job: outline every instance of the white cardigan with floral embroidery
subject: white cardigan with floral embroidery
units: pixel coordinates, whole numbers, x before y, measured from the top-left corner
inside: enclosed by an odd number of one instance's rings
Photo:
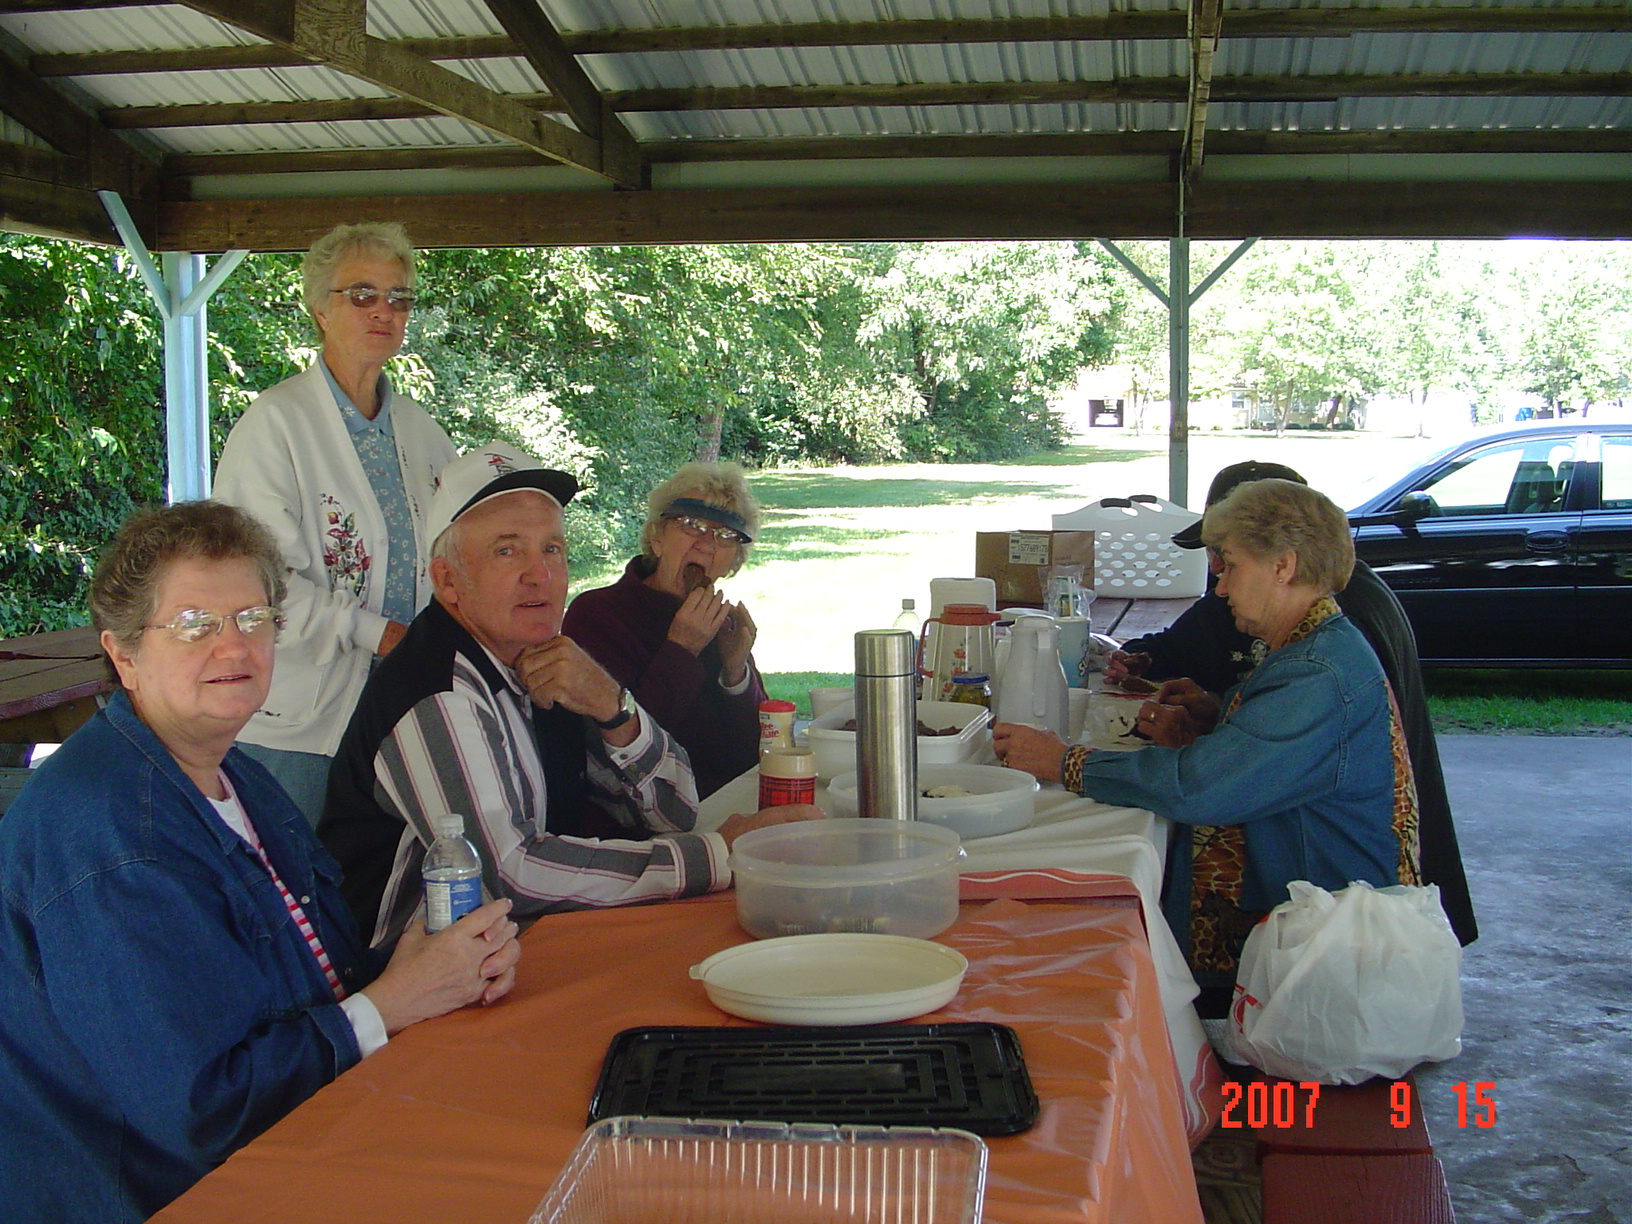
[[[391,558],[384,518],[321,368],[315,365],[259,395],[231,431],[218,464],[213,496],[253,513],[271,529],[286,563],[289,591],[282,607],[287,620],[277,645],[275,671],[266,703],[240,734],[240,740],[275,749],[333,755],[367,677],[370,659],[388,623],[380,612],[388,565],[407,563],[416,569],[416,607],[423,607],[431,595],[425,562],[431,541],[424,539],[425,516],[442,468],[458,454],[442,428],[412,399],[394,390],[391,400],[391,419],[418,548],[416,558]]]

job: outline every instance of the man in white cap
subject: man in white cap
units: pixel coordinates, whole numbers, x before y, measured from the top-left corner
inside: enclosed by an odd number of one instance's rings
[[[716,833],[695,833],[696,792],[687,755],[586,652],[559,633],[568,589],[562,510],[579,489],[575,479],[504,443],[478,447],[444,468],[429,514],[433,599],[369,680],[335,758],[319,835],[344,870],[343,889],[372,944],[394,942],[420,903],[420,866],[438,816],[458,812],[482,860],[484,896],[510,896],[518,920],[556,911],[683,897],[728,886],[728,845],[748,828],[821,814],[814,808],[781,808],[729,819]]]

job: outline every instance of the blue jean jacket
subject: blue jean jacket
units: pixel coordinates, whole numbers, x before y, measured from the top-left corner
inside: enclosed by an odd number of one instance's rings
[[[1245,825],[1246,865],[1241,904],[1245,910],[1267,910],[1288,899],[1286,884],[1300,878],[1332,891],[1360,879],[1380,887],[1397,883],[1399,848],[1393,829],[1394,776],[1386,679],[1373,650],[1352,623],[1342,615],[1329,618],[1302,640],[1269,653],[1236,689],[1242,699],[1229,719],[1185,749],[1151,747],[1135,753],[1092,753],[1084,764],[1082,793],[1102,802],[1146,808],[1183,825]],[[1188,953],[1191,876],[1187,839],[1180,839],[1170,857],[1163,907],[1181,947]]]
[[[259,857],[225,824],[121,694],[40,767],[0,822],[0,1221],[141,1221],[361,1057],[350,1024]],[[348,990],[365,984],[373,967],[338,891],[338,868],[316,841],[303,817],[261,767],[233,749],[223,764],[280,876],[305,908]]]

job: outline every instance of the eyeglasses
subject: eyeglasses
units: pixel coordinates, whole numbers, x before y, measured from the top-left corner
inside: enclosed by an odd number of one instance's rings
[[[739,545],[749,542],[747,536],[733,528],[715,524],[692,516],[677,516],[667,520],[676,524],[693,537],[711,537],[721,544],[732,545]]]
[[[358,283],[343,288],[331,289],[329,293],[344,294],[356,308],[365,309],[373,307],[381,296],[381,291],[373,285]],[[385,292],[385,298],[390,309],[397,313],[407,313],[419,298],[414,291],[403,288],[394,288]]]
[[[281,627],[286,620],[277,608],[269,606],[254,606],[226,616],[201,609],[186,609],[179,612],[170,623],[143,626],[144,630],[167,630],[175,640],[187,643],[196,643],[213,634],[221,633],[227,620],[234,620],[240,633],[249,638]]]

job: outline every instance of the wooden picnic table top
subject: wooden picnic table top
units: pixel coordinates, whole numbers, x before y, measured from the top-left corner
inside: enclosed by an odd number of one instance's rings
[[[1122,641],[1158,632],[1167,628],[1196,601],[1196,597],[1168,598],[1135,598],[1101,597],[1094,600],[1090,610],[1093,631],[1117,638]]]
[[[97,698],[113,690],[112,684],[95,629],[82,627],[0,640],[0,743],[58,742],[93,713]]]

